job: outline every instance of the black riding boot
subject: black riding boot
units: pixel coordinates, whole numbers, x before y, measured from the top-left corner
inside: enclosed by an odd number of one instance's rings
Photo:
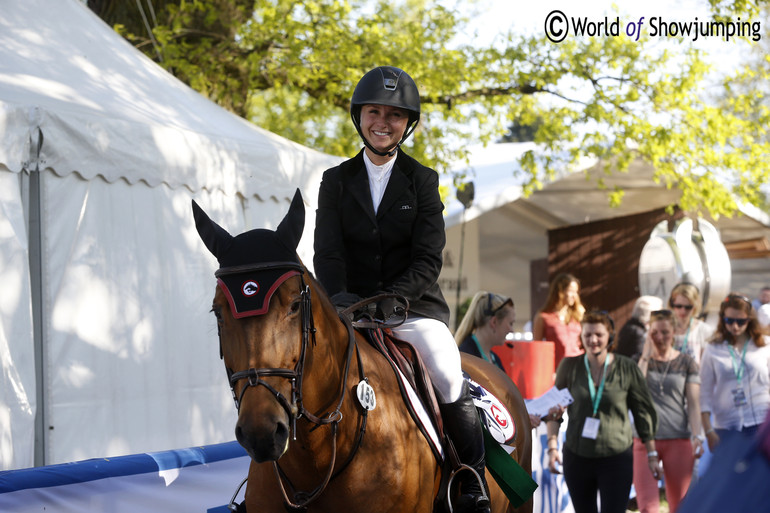
[[[461,497],[454,506],[454,511],[458,513],[489,513],[490,509],[488,494],[488,488],[485,477],[485,453],[483,435],[481,424],[476,408],[469,393],[468,384],[464,383],[460,398],[454,402],[439,405],[446,433],[453,443],[461,463],[465,464],[473,468],[480,476],[484,489],[480,487],[479,480],[467,469],[459,472]]]

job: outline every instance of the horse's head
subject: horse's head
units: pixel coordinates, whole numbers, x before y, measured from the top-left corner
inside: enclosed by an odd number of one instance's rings
[[[193,210],[197,231],[207,247],[218,260],[220,267],[215,273],[218,284],[213,304],[213,311],[217,318],[220,343],[220,355],[224,361],[238,411],[236,438],[256,462],[276,460],[287,450],[291,424],[296,419],[298,394],[301,389],[302,367],[312,324],[308,290],[303,277],[304,270],[296,251],[304,226],[304,206],[298,189],[288,212],[276,230],[256,229],[234,236],[210,219],[193,200]]]

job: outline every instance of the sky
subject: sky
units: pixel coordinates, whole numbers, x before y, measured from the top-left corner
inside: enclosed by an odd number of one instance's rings
[[[707,0],[683,0],[675,2],[668,0],[647,0],[643,2],[623,0],[614,2],[610,0],[590,0],[582,2],[555,0],[518,1],[514,0],[478,0],[474,6],[482,13],[470,23],[470,33],[478,43],[492,42],[510,29],[515,29],[517,34],[544,35],[546,18],[555,10],[561,11],[567,18],[584,19],[596,22],[604,21],[606,15],[610,21],[618,19],[621,32],[638,31],[640,18],[644,18],[641,25],[642,31],[652,38],[659,38],[675,47],[682,45],[677,40],[660,35],[661,20],[666,23],[691,23],[710,19],[711,14]],[[716,62],[738,62],[737,56],[746,51],[746,45],[729,43],[718,37],[706,38],[700,37],[693,44],[703,50]],[[458,5],[463,5],[463,13],[472,8],[464,0],[457,0]],[[613,5],[617,6],[618,15],[614,13]],[[454,0],[447,0],[446,4],[451,5]],[[654,19],[655,27],[650,23]],[[741,21],[758,21],[742,19]]]

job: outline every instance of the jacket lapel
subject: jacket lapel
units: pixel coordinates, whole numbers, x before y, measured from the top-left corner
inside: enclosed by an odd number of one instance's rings
[[[381,202],[377,214],[378,219],[388,211],[409,185],[409,180],[406,175],[399,166],[397,161],[393,168]]]
[[[351,194],[355,199],[373,223],[377,223],[373,207],[366,169],[361,152],[351,164],[349,180],[348,186]]]

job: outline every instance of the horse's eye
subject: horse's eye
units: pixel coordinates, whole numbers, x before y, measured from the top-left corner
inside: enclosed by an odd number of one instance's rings
[[[294,314],[298,312],[300,309],[300,305],[301,303],[299,299],[297,299],[291,302],[289,313]]]

